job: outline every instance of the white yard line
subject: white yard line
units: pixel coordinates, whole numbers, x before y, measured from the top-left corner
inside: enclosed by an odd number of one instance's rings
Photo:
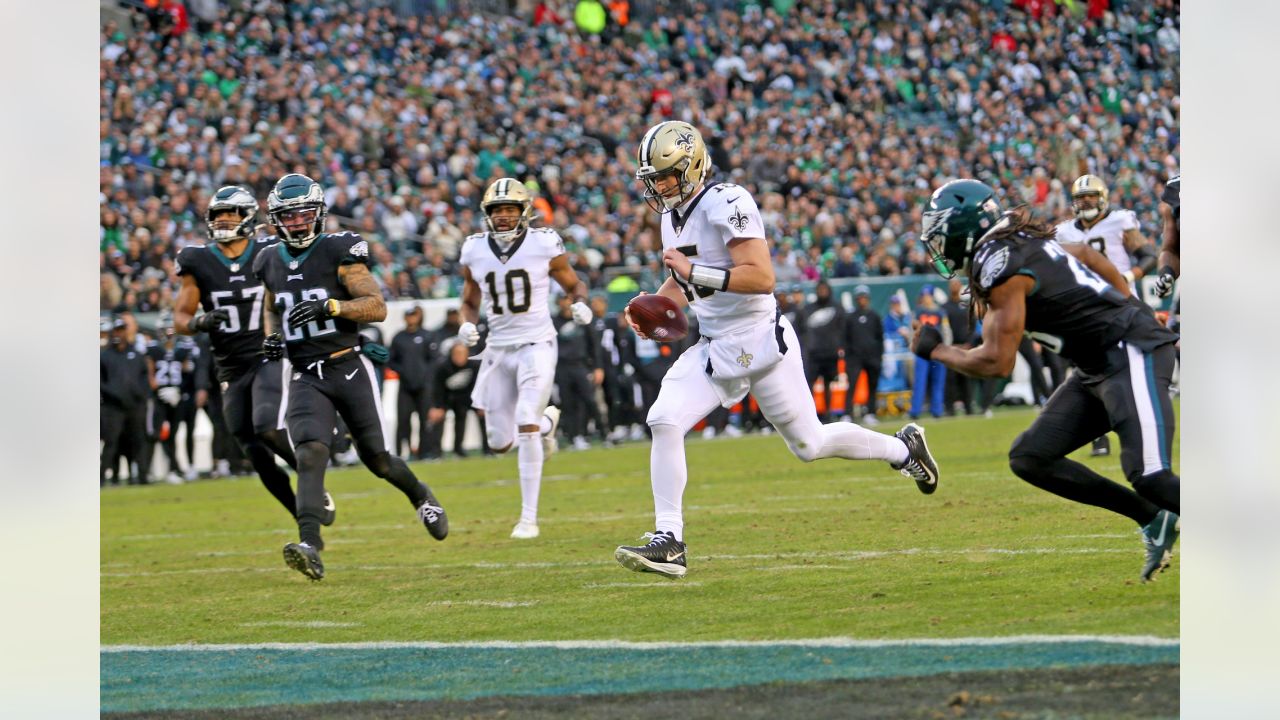
[[[806,639],[698,641],[688,642],[635,642],[615,640],[503,641],[440,642],[424,641],[396,642],[304,643],[194,644],[156,646],[138,645],[105,645],[100,647],[100,653],[143,652],[218,652],[250,650],[275,650],[298,651],[331,650],[449,649],[456,648],[479,649],[515,649],[538,648],[578,650],[591,649],[665,650],[672,649],[801,647],[812,648],[855,648],[1009,646],[1036,644],[1064,644],[1097,643],[1143,647],[1180,647],[1180,639],[1149,636],[1106,635],[1020,635],[997,637],[883,639],[861,639],[845,637]]]
[[[1005,556],[1048,555],[1136,554],[1136,548],[1063,548],[1039,547],[1035,548],[975,548],[953,549],[920,548],[748,554],[716,554],[692,557],[696,561],[720,561],[765,560],[779,561],[813,559],[856,561],[913,555],[976,557],[987,555]],[[576,568],[613,565],[614,561],[607,559],[575,561],[440,563],[425,563],[421,565],[331,565],[328,569],[335,571],[402,571],[429,566],[436,570],[469,569],[491,570]],[[102,572],[99,576],[120,578],[199,574],[283,572],[283,567],[216,567],[130,572]],[[797,565],[795,569],[821,569],[815,565]]]
[[[359,627],[363,625],[362,623],[350,622],[339,622],[314,620],[312,621],[266,621],[243,623],[238,624],[241,627],[251,627],[251,628],[262,627],[307,628],[313,628],[317,629],[330,628],[336,628]]]

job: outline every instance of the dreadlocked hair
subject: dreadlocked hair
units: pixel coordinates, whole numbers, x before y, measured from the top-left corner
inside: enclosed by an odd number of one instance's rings
[[[974,246],[974,255],[982,245],[995,240],[1008,239],[1017,245],[1029,240],[1046,240],[1055,238],[1056,229],[1053,225],[1034,218],[1028,205],[1022,204],[1005,212],[992,230],[980,238]],[[977,281],[976,265],[970,261],[968,271],[968,284],[971,296],[970,311],[970,323],[982,319],[986,312],[989,290],[983,291]]]

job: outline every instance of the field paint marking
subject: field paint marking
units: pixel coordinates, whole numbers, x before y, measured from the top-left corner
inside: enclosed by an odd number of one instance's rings
[[[936,549],[909,548],[890,550],[799,552],[793,553],[745,554],[728,554],[693,556],[693,560],[712,561],[817,559],[865,560],[897,556],[927,555],[934,556],[964,556],[997,555],[1011,556],[1055,554],[1079,555],[1100,554],[1134,554],[1137,550],[1114,548],[1026,548],[1018,549],[996,548]],[[565,562],[501,562],[439,563],[430,565],[438,570],[467,569],[528,569],[575,568],[612,565],[614,561],[603,559]],[[283,572],[279,567],[212,567],[136,572],[101,572],[100,577],[143,577],[174,575],[250,572]],[[342,571],[399,571],[421,567],[421,565],[333,565],[328,569]]]
[[[685,582],[685,580],[678,580],[674,583],[669,580],[662,580],[662,582],[654,583],[587,583],[581,586],[586,589],[607,588],[693,588],[700,587],[701,583],[696,580],[690,580],[690,582]]]
[[[1111,635],[1020,635],[995,637],[882,639],[860,639],[845,637],[806,639],[691,641],[687,642],[639,642],[611,640],[507,641],[500,640],[451,642],[417,641],[396,642],[392,641],[317,643],[180,644],[159,646],[137,645],[100,645],[100,653],[147,652],[219,652],[249,650],[289,650],[294,651],[333,650],[448,649],[458,648],[479,649],[522,649],[526,648],[662,650],[671,649],[776,647],[847,648],[1002,646],[1008,645],[1102,643],[1146,647],[1180,647],[1180,639],[1148,636]]]
[[[276,627],[299,628],[335,628],[358,627],[363,625],[363,623],[351,622],[344,622],[322,621],[317,620],[313,621],[264,621],[244,623],[239,624],[240,627]]]
[[[537,601],[497,601],[475,600],[462,600],[452,601],[446,600],[444,601],[434,601],[423,603],[418,603],[418,605],[441,607],[448,607],[457,605],[462,606],[476,606],[485,607],[508,608],[530,607],[538,604]]]

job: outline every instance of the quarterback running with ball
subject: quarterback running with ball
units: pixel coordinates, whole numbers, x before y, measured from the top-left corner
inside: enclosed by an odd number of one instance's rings
[[[628,569],[682,578],[687,572],[687,560],[683,532],[682,497],[688,479],[683,438],[693,425],[718,406],[730,407],[751,392],[762,411],[797,457],[807,462],[830,457],[883,460],[910,477],[926,495],[935,491],[939,473],[919,426],[910,423],[894,435],[881,434],[850,423],[820,424],[806,377],[796,333],[779,311],[773,295],[776,280],[758,206],[747,189],[730,183],[707,182],[711,160],[699,131],[686,122],[668,121],[652,127],[638,147],[636,178],[644,184],[646,204],[660,214],[664,264],[671,273],[657,292],[694,311],[702,338],[682,354],[665,376],[658,396],[646,418],[652,433],[651,478],[657,529],[644,535],[646,545],[617,547],[614,558]],[[627,320],[640,337],[644,335],[627,314]]]

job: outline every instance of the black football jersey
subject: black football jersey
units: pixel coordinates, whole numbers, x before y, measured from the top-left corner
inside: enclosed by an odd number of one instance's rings
[[[1028,335],[1072,362],[1086,375],[1108,375],[1120,367],[1126,354],[1113,352],[1121,340],[1147,350],[1175,341],[1177,336],[1159,324],[1150,308],[1134,297],[1122,294],[1102,278],[1064,250],[1056,241],[1019,236],[992,240],[979,247],[973,258],[975,281],[983,294],[1014,276],[1027,275],[1035,281],[1032,292],[1026,298],[1025,328]]]
[[[1171,206],[1175,221],[1178,221],[1180,217],[1180,174],[1170,179],[1166,184],[1161,197],[1162,201]]]
[[[210,333],[218,381],[228,381],[242,374],[244,370],[261,361],[261,351],[263,339],[262,316],[264,293],[262,282],[254,272],[253,261],[270,247],[273,238],[250,240],[241,256],[234,258],[225,257],[217,243],[187,246],[180,251],[176,259],[177,274],[193,276],[200,291],[200,301],[205,313],[219,308],[229,310],[230,319]]]
[[[155,368],[155,379],[159,387],[175,386],[186,390],[195,371],[195,361],[198,356],[198,348],[193,344],[175,343],[174,348],[165,348],[163,344],[155,344],[148,347],[147,354],[153,361]]]
[[[280,312],[287,356],[293,365],[301,365],[325,358],[338,350],[360,346],[359,324],[354,321],[336,317],[310,323],[300,328],[289,327],[287,316],[294,305],[304,300],[327,299],[350,300],[352,296],[338,278],[338,270],[340,266],[357,263],[369,266],[368,244],[356,233],[320,234],[309,247],[295,255],[281,241],[260,255],[255,262],[255,269],[269,291],[274,295],[277,308]]]

